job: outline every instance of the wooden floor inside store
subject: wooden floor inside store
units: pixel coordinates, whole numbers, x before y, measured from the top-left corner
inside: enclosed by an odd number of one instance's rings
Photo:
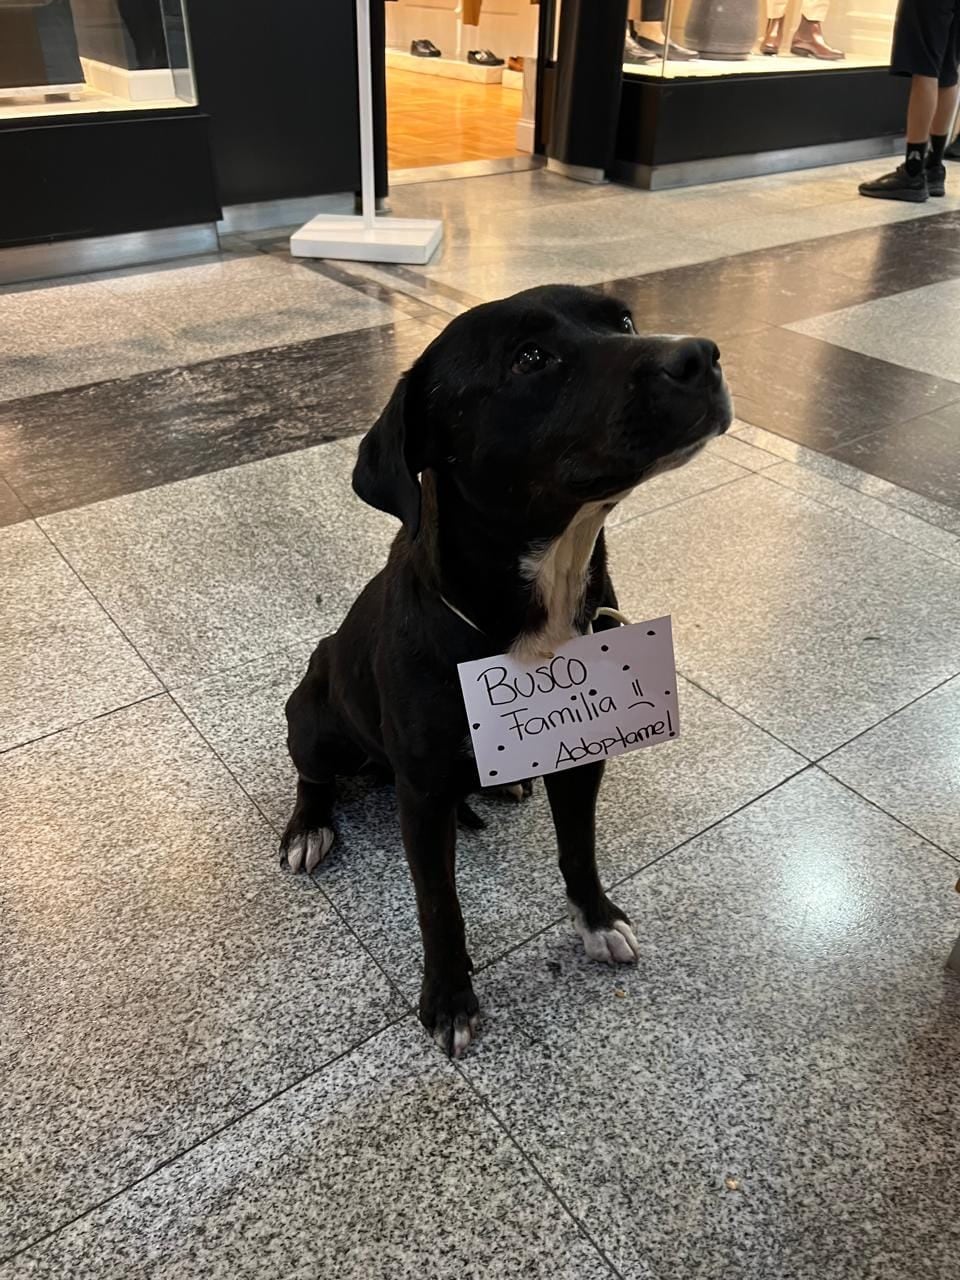
[[[388,163],[391,170],[485,159],[499,159],[516,155],[516,127],[520,114],[522,94],[520,90],[463,81],[387,68]]]

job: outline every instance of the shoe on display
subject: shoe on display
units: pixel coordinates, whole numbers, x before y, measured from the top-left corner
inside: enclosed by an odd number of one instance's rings
[[[952,144],[945,149],[944,154],[945,158],[953,161],[960,160],[960,135],[952,143]]]
[[[429,58],[442,57],[441,50],[428,39],[419,39],[411,41],[410,52],[413,56]]]
[[[846,57],[844,52],[828,45],[822,33],[822,24],[818,21],[812,21],[802,17],[791,42],[791,54],[803,57],[812,57],[819,60],[834,61],[842,60]]]
[[[779,54],[784,32],[784,17],[769,18],[760,51],[763,55],[772,56]]]
[[[864,182],[859,185],[859,193],[865,197],[896,200],[917,203],[927,202],[929,194],[926,174],[922,171],[916,175],[912,175],[907,172],[906,165],[902,164],[895,170],[875,180]]]
[[[666,43],[666,56],[669,61],[691,61],[700,57],[698,52],[680,45],[669,38]],[[639,35],[636,40],[640,47],[653,54],[654,58],[663,58],[665,49],[663,42]]]
[[[925,174],[929,195],[933,197],[945,197],[946,167],[942,164],[933,164],[928,161],[925,168]]]
[[[524,56],[510,56],[507,60],[507,66],[508,70],[516,72],[522,72],[524,68]]]
[[[624,64],[648,66],[659,61],[657,55],[644,48],[628,29],[625,38],[623,60]]]
[[[504,59],[497,57],[491,50],[486,49],[482,50],[474,50],[468,51],[467,57],[467,61],[474,65],[490,67],[502,67],[504,64]]]

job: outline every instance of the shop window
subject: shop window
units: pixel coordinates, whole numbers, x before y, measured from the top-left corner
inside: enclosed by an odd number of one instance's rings
[[[0,118],[145,110],[196,104],[185,12],[181,0],[0,0]]]
[[[623,70],[626,74],[672,78],[712,77],[823,71],[887,66],[889,58],[897,0],[654,0],[631,0],[625,41]]]

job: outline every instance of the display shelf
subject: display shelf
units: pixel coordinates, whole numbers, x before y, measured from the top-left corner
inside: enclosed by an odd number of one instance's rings
[[[788,74],[877,68],[879,64],[875,57],[848,55],[842,60],[832,62],[783,53],[771,56],[753,53],[741,60],[704,58],[683,62],[667,62],[665,66],[658,60],[642,66],[630,63],[623,63],[624,75],[670,79],[696,79],[750,75]]]
[[[387,48],[386,53],[386,67],[422,74],[438,76],[484,84],[501,84],[503,76],[504,68],[479,66],[457,59],[441,57],[428,58],[416,56],[402,50]]]

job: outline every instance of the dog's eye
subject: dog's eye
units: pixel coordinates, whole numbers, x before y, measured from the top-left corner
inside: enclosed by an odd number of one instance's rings
[[[553,357],[537,345],[532,343],[524,346],[516,354],[512,367],[513,373],[524,374],[529,374],[541,371],[552,361]]]
[[[632,334],[636,334],[636,330],[632,318],[629,313],[624,313],[621,318],[620,327],[625,333]]]

